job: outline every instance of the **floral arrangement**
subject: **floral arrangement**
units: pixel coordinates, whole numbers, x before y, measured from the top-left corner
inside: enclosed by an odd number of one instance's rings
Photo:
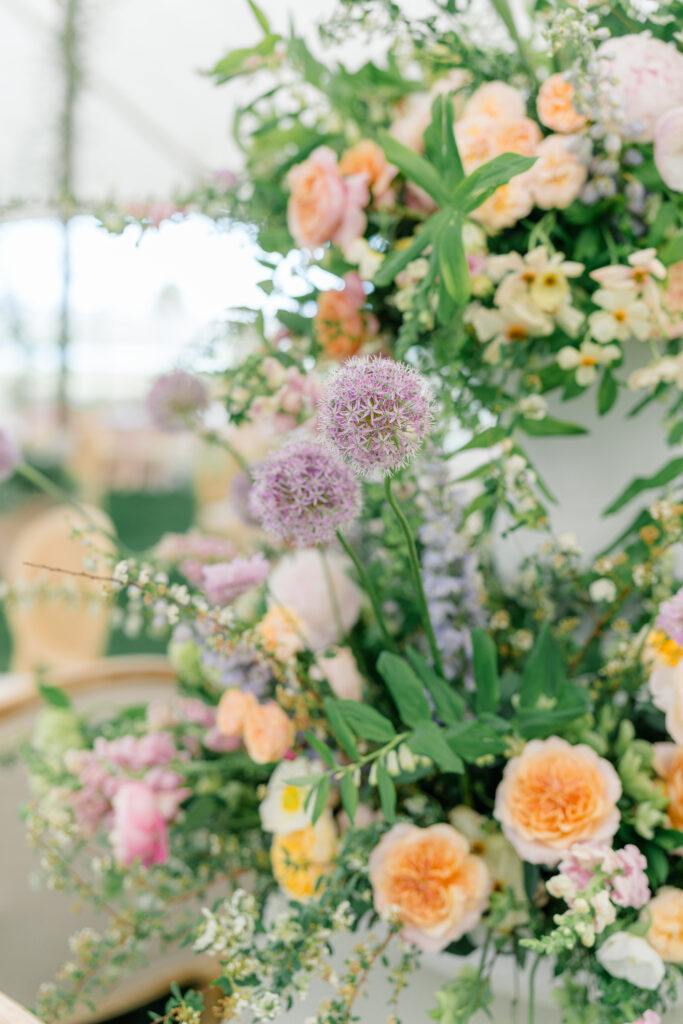
[[[363,1020],[357,999],[374,971],[387,970],[394,990],[387,1020],[399,1021],[400,995],[425,955],[451,953],[451,979],[434,995],[431,1017],[442,1024],[464,1024],[492,1004],[499,958],[511,958],[528,983],[531,1024],[537,965],[553,963],[557,1002],[568,1024],[655,1024],[679,998],[683,955],[683,597],[673,559],[683,533],[680,442],[683,375],[683,60],[679,1],[644,13],[627,3],[536,5],[533,39],[524,38],[502,0],[484,17],[467,5],[438,0],[433,17],[411,22],[391,0],[346,0],[323,34],[330,41],[379,34],[389,42],[386,60],[356,69],[317,60],[299,37],[281,38],[249,0],[264,37],[253,49],[232,52],[213,69],[218,82],[241,76],[268,82],[236,115],[245,172],[224,184],[220,216],[252,224],[261,249],[267,315],[241,310],[259,344],[207,382],[183,370],[156,382],[148,409],[163,428],[205,431],[204,411],[219,396],[232,424],[206,438],[237,453],[244,481],[234,499],[251,530],[247,549],[201,534],[166,538],[150,553],[91,569],[139,627],[169,632],[169,655],[179,675],[176,697],[91,721],[78,715],[63,692],[43,683],[46,708],[26,757],[38,796],[27,810],[28,831],[51,885],[72,890],[111,917],[101,931],[79,931],[57,983],[43,986],[38,1012],[53,1021],[162,945],[185,943],[214,958],[218,1019],[277,1020],[320,977],[331,994],[308,1020],[326,1024]],[[553,410],[589,390],[602,417],[632,391],[638,409],[656,400],[674,455],[650,474],[620,486],[611,511],[648,495],[632,525],[598,558],[585,558],[577,537],[553,532],[549,491],[524,450],[527,438],[583,434],[585,428]],[[489,543],[502,509],[512,524],[538,530],[538,549],[511,583],[502,583]],[[175,990],[165,1019],[196,1024],[205,993]],[[455,454],[484,449],[484,459],[459,481]],[[343,966],[331,954],[334,937],[357,933]],[[246,458],[238,442],[244,430],[260,435],[260,455]],[[20,456],[8,441],[0,446],[2,471],[10,472]],[[470,437],[456,451],[454,423]]]

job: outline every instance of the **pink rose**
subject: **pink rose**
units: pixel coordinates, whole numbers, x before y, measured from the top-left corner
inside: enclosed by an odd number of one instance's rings
[[[288,208],[288,227],[297,245],[308,248],[319,246],[331,241],[345,249],[364,232],[366,224],[364,209],[370,199],[367,174],[358,174],[344,177],[339,170],[336,156],[330,148],[322,146],[315,150],[308,159],[291,170],[289,176],[291,191]]]
[[[675,107],[683,105],[683,56],[674,45],[652,37],[645,32],[609,38],[599,47],[598,56],[602,59],[604,87],[609,96],[617,100],[627,123],[637,129],[638,141],[649,142],[653,140],[657,120],[665,113]]]
[[[656,124],[654,134],[654,161],[660,175],[667,186],[677,192],[683,192],[683,104],[670,110],[659,118]]]
[[[168,857],[168,839],[166,823],[158,805],[155,793],[146,783],[138,781],[128,781],[120,788],[113,799],[114,820],[110,838],[117,861],[124,865],[130,865],[139,859],[145,867],[164,863]]]

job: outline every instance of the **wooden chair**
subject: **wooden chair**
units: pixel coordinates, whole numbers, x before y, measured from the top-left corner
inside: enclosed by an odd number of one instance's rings
[[[0,968],[0,989],[25,1005],[33,1005],[40,983],[52,980],[58,967],[69,958],[68,937],[87,923],[97,928],[102,922],[73,913],[72,898],[60,893],[32,889],[28,877],[39,866],[28,848],[18,808],[29,798],[29,785],[22,763],[0,769]],[[105,659],[50,675],[50,682],[68,691],[78,711],[98,711],[165,698],[175,692],[175,673],[164,657],[140,655]],[[133,973],[99,1001],[96,1014],[83,1008],[68,1024],[84,1024],[107,1019],[143,1005],[167,993],[173,979],[181,986],[203,984],[210,980],[206,961],[186,949],[161,955],[155,963]],[[36,715],[42,705],[31,676],[14,677],[3,692],[3,679],[0,675],[0,751],[11,749],[29,735]],[[7,1016],[7,1024],[36,1024],[28,1014],[23,1018]],[[3,1012],[10,1014],[0,999],[0,1024],[5,1024]]]
[[[72,536],[74,526],[82,528],[87,521],[74,510],[64,505],[46,510],[32,519],[15,537],[5,564],[6,581],[11,585],[33,589],[45,585],[44,593],[28,601],[13,597],[7,604],[7,613],[13,640],[12,670],[19,672],[44,668],[67,668],[76,664],[90,661],[102,654],[106,645],[109,626],[109,609],[100,583],[76,576],[63,575],[26,565],[32,563],[78,572],[83,570],[83,561],[88,551],[79,538]],[[97,508],[87,508],[87,516],[110,534],[114,530],[107,516]],[[96,550],[109,550],[112,546],[105,536],[97,535],[95,541]],[[68,599],[62,591],[68,587]]]
[[[43,1024],[36,1017],[14,1001],[0,992],[0,1024]]]

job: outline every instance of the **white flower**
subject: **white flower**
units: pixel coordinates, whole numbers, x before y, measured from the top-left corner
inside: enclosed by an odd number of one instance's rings
[[[500,346],[523,342],[532,337],[550,335],[553,330],[553,322],[547,315],[532,306],[530,302],[521,300],[507,305],[501,309],[490,309],[477,305],[470,309],[469,321],[473,326],[480,342],[490,342],[489,348],[496,355],[486,360],[494,363],[499,358]]]
[[[618,932],[611,935],[596,953],[597,960],[606,971],[614,977],[625,979],[635,986],[649,990],[656,990],[663,980],[665,973],[665,966],[661,957],[645,939],[626,932]]]
[[[612,580],[605,578],[600,578],[590,583],[589,592],[592,601],[596,603],[603,602],[611,603],[615,598],[617,594],[617,588],[615,584]]]
[[[567,531],[557,536],[557,549],[567,554],[579,554],[581,549],[577,537],[573,532]]]
[[[303,549],[283,557],[269,577],[269,606],[280,605],[293,610],[303,622],[305,635],[311,649],[315,651],[333,646],[339,643],[355,624],[359,616],[364,594],[350,576],[352,565],[345,556],[331,550],[326,553],[329,578],[321,554],[317,549]]]
[[[348,262],[358,267],[358,271],[361,277],[366,280],[371,281],[382,263],[384,258],[383,254],[372,248],[365,238],[357,238],[345,251],[345,256]]]
[[[300,756],[294,760],[281,762],[272,774],[268,783],[267,793],[259,808],[262,826],[265,831],[280,835],[303,829],[311,823],[313,806],[305,807],[306,801],[310,787],[303,785],[294,785],[291,780],[297,778],[302,778],[319,773],[321,769],[318,762],[312,762]]]
[[[615,345],[599,345],[589,341],[584,341],[578,349],[572,346],[565,346],[558,352],[557,359],[559,366],[565,370],[575,370],[576,382],[583,387],[588,386],[594,381],[597,375],[597,366],[602,365],[607,365],[619,359],[621,355],[621,349]]]
[[[667,273],[666,268],[657,257],[657,252],[655,248],[635,251],[628,256],[628,266],[614,264],[599,268],[591,272],[590,276],[604,288],[611,289],[618,289],[633,286],[640,289],[644,288],[653,277],[662,280],[666,278]]]
[[[340,698],[360,701],[362,697],[363,685],[363,678],[360,673],[353,652],[347,647],[343,647],[326,652],[316,659],[316,664],[311,670],[311,676],[316,679],[325,678],[336,696]]]
[[[543,396],[534,394],[523,397],[518,404],[519,410],[526,418],[536,420],[542,420],[547,414],[547,401]]]
[[[593,296],[594,303],[603,308],[589,316],[589,326],[593,337],[599,342],[605,343],[613,340],[626,341],[634,337],[642,341],[647,340],[651,333],[652,327],[649,306],[638,295],[635,289],[631,288],[621,289],[599,289]]]

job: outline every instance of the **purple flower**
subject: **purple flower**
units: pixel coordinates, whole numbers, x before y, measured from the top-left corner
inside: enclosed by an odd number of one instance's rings
[[[660,605],[656,623],[657,628],[662,630],[673,640],[679,645],[683,645],[683,587],[677,591],[677,593],[669,600]]]
[[[322,432],[329,446],[343,458],[357,475],[383,476],[403,466],[413,458],[430,430],[432,419],[432,396],[428,381],[413,368],[389,358],[375,357],[353,357],[332,373],[327,392],[321,404],[320,422]]]
[[[0,427],[0,482],[6,480],[13,474],[15,467],[22,457],[19,450],[5,430]]]
[[[359,485],[347,467],[317,442],[302,441],[288,444],[256,467],[253,475],[254,481],[249,498],[250,509],[266,531],[275,534],[288,544],[297,547],[311,547],[318,544],[327,544],[333,539],[336,530],[342,528],[359,514],[361,501]]]
[[[194,375],[184,371],[178,370],[162,376],[155,381],[147,397],[147,409],[155,425],[163,430],[174,432],[188,429],[197,413],[203,411],[208,403],[208,392],[202,381]]]
[[[250,557],[238,557],[229,562],[219,562],[203,567],[203,586],[208,599],[214,604],[227,605],[251,589],[263,583],[269,573],[269,564],[263,554],[259,552]]]

